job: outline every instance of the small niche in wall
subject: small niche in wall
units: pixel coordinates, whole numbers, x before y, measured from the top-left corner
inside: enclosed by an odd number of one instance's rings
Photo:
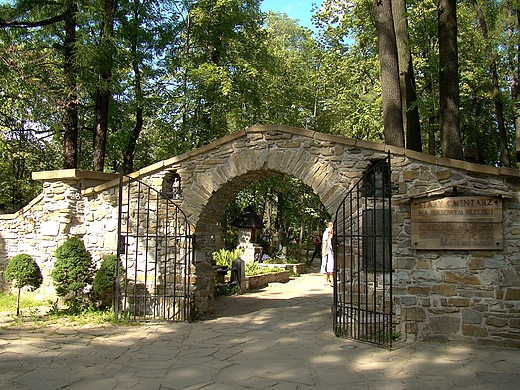
[[[386,160],[374,160],[368,168],[363,181],[363,185],[361,188],[362,194],[367,197],[389,197],[392,190],[390,176],[390,168]]]
[[[163,195],[171,199],[180,199],[182,193],[181,178],[179,174],[175,171],[168,171],[165,175],[163,180],[162,191]]]

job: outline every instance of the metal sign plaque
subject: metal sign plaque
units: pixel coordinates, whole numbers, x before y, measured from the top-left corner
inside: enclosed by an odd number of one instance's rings
[[[426,198],[411,199],[412,249],[484,250],[503,250],[502,199],[495,196],[462,196],[460,197]]]

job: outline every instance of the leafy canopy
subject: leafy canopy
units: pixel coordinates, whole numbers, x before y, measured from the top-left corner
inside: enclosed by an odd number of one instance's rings
[[[20,289],[24,287],[37,288],[42,284],[43,278],[39,267],[32,257],[27,254],[18,254],[13,257],[8,264],[5,271],[5,280],[8,282],[13,282],[14,287]]]

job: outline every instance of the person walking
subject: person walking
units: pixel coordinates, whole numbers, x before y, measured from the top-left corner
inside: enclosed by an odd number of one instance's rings
[[[321,251],[322,239],[321,235],[320,235],[317,230],[315,233],[315,248],[310,262],[313,263],[315,257],[318,256]]]
[[[323,234],[322,241],[322,259],[320,273],[324,274],[324,279],[325,285],[333,286],[332,276],[334,272],[334,264],[333,241],[333,222],[328,222],[327,227]]]

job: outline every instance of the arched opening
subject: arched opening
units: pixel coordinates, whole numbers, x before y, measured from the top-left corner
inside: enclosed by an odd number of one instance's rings
[[[322,203],[319,195],[308,185],[293,176],[273,171],[253,171],[234,178],[213,193],[201,213],[196,228],[199,249],[205,252],[206,258],[210,258],[212,252],[221,248],[231,249],[236,247],[236,233],[230,229],[231,222],[238,216],[245,207],[252,206],[263,221],[266,229],[283,231],[280,239],[282,247],[286,246],[296,254],[296,247],[305,249],[307,241],[306,234],[311,234],[317,229],[322,229],[325,220],[330,218],[330,214]]]
[[[232,250],[238,247],[238,229],[230,225],[246,207],[251,207],[262,220],[264,227],[262,231],[256,232],[256,244],[261,245],[262,257],[272,259],[276,257],[282,262],[304,263],[310,259],[315,249],[315,232],[322,233],[327,220],[331,218],[320,198],[312,188],[293,176],[273,171],[252,171],[233,179],[213,193],[202,212],[196,228],[198,249],[204,252],[205,258],[212,261],[214,267],[213,253],[223,249]],[[319,266],[321,255],[313,264]]]
[[[179,199],[182,195],[182,190],[181,177],[176,170],[170,170],[165,173],[162,184],[162,193],[166,198],[175,200]]]
[[[304,263],[306,259],[303,252],[312,249],[310,245],[313,240],[313,233],[317,230],[322,230],[325,220],[330,219],[330,215],[321,202],[319,197],[311,188],[295,177],[284,174],[256,181],[240,191],[230,202],[227,206],[221,220],[224,243],[224,248],[232,249],[237,247],[236,229],[233,229],[231,222],[247,207],[251,207],[258,215],[263,222],[264,228],[262,232],[256,232],[256,243],[262,246],[264,255],[272,257],[278,254],[284,254]]]

